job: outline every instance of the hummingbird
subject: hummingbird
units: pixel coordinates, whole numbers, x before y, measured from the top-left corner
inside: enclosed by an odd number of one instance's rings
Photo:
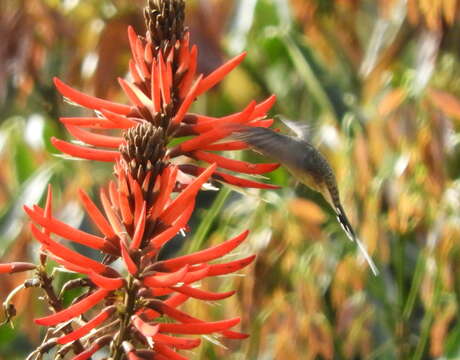
[[[232,133],[231,137],[244,142],[253,150],[278,162],[288,170],[297,180],[313,190],[319,192],[332,208],[336,215],[338,221],[349,239],[356,243],[364,258],[368,264],[374,275],[378,276],[378,270],[363,244],[356,234],[349,220],[341,203],[339,192],[335,175],[332,168],[326,159],[306,138],[304,133],[304,129],[294,122],[282,119],[285,124],[298,135],[296,137],[285,135],[268,128],[244,126],[242,125],[237,126]]]

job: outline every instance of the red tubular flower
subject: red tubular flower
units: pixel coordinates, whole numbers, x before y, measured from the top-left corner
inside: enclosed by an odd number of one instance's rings
[[[100,117],[60,118],[71,135],[87,145],[77,145],[53,138],[52,142],[56,148],[69,155],[85,159],[114,162],[120,159],[126,140],[123,136],[108,136],[91,130],[108,130],[119,129],[122,133],[129,129],[133,129],[147,122],[163,129],[166,143],[173,137],[193,136],[171,149],[165,154],[170,158],[181,156],[210,163],[215,162],[220,168],[247,174],[264,174],[277,168],[278,164],[254,164],[239,162],[219,156],[209,151],[235,150],[248,148],[243,142],[226,142],[221,141],[231,134],[230,124],[243,124],[251,126],[271,126],[272,119],[265,120],[266,114],[276,101],[274,95],[259,104],[253,101],[242,112],[218,118],[188,113],[189,107],[196,98],[216,85],[229,73],[244,60],[245,53],[238,55],[205,77],[196,73],[197,65],[197,46],[190,47],[189,35],[186,31],[165,49],[157,48],[150,37],[145,38],[139,37],[130,26],[128,34],[132,55],[129,68],[134,82],[119,79],[120,85],[130,102],[130,105],[119,104],[89,96],[72,88],[57,78],[53,80],[60,93],[72,102],[86,108],[97,111]],[[219,171],[213,176],[216,180],[244,187],[272,188],[275,186],[239,178]]]
[[[192,317],[176,309],[189,298],[217,301],[233,295],[234,291],[215,293],[192,285],[208,277],[237,271],[252,263],[254,256],[232,262],[216,264],[208,264],[226,255],[240,245],[249,236],[247,231],[223,243],[205,250],[161,261],[156,260],[156,256],[164,245],[185,226],[193,209],[189,205],[202,185],[210,178],[216,166],[212,166],[201,173],[177,195],[173,198],[172,194],[178,179],[177,167],[169,164],[151,187],[158,190],[151,201],[144,201],[141,206],[138,201],[139,214],[129,230],[126,219],[135,218],[136,202],[132,199],[125,206],[119,199],[105,197],[105,209],[112,209],[104,215],[84,191],[80,191],[81,198],[90,218],[99,230],[105,234],[104,238],[77,230],[62,223],[51,214],[47,217],[42,216],[45,211],[37,206],[25,209],[37,225],[31,225],[32,233],[42,244],[42,251],[66,269],[87,275],[90,290],[85,297],[59,312],[34,320],[38,325],[57,326],[85,314],[92,313],[92,319],[69,333],[58,338],[59,345],[78,341],[91,341],[91,330],[109,323],[120,323],[120,315],[116,310],[123,306],[116,294],[120,291],[132,292],[136,299],[130,321],[137,332],[149,343],[156,344],[152,350],[169,358],[172,352],[181,357],[174,349],[189,349],[199,345],[200,339],[186,339],[173,337],[177,334],[193,335],[219,333],[228,338],[243,338],[247,335],[229,331],[240,322],[239,318],[214,322],[203,321]],[[51,233],[73,241],[79,236],[87,240],[78,243],[97,249],[113,259],[122,258],[126,271],[120,273],[108,264],[99,262],[80,254],[51,238]],[[118,183],[114,183],[114,191],[119,194],[126,185],[134,182],[120,166],[118,172]],[[176,322],[165,324],[161,317],[167,317]],[[160,300],[159,296],[169,295],[168,300]],[[113,229],[114,218],[119,229]],[[118,333],[114,330],[113,338],[117,339]],[[92,353],[91,349],[79,355]],[[123,217],[123,211],[130,212]],[[47,197],[53,196],[50,190]],[[131,350],[134,357],[137,351]]]
[[[239,141],[224,140],[236,125],[268,127],[274,120],[264,118],[276,99],[272,96],[261,103],[251,102],[242,112],[218,118],[189,113],[189,108],[194,100],[219,82],[243,60],[245,53],[235,57],[207,76],[197,74],[197,46],[190,46],[188,32],[183,26],[184,0],[151,0],[146,10],[148,32],[145,38],[137,35],[131,27],[127,30],[133,58],[129,66],[133,81],[118,80],[131,105],[118,104],[84,94],[55,79],[58,90],[71,101],[96,112],[96,117],[60,118],[71,135],[85,145],[78,145],[52,138],[53,144],[64,153],[85,159],[114,162],[114,172],[116,179],[100,190],[100,209],[83,189],[79,194],[84,209],[100,234],[94,234],[66,225],[52,213],[52,192],[49,188],[45,209],[35,206],[24,208],[31,220],[31,233],[41,244],[42,266],[48,257],[67,270],[85,276],[65,283],[61,292],[80,285],[86,289],[68,308],[61,305],[44,266],[38,267],[36,273],[42,288],[46,291],[53,313],[35,320],[37,324],[53,328],[53,346],[62,346],[58,351],[62,357],[72,349],[76,360],[88,359],[101,348],[108,347],[112,359],[187,359],[177,351],[198,347],[201,339],[177,337],[177,334],[196,335],[217,333],[228,339],[244,339],[248,335],[231,330],[240,322],[240,318],[215,321],[202,320],[182,312],[179,307],[191,298],[207,301],[221,300],[234,295],[234,291],[217,293],[201,287],[206,278],[236,272],[247,266],[255,259],[254,255],[228,262],[217,262],[239,246],[248,237],[248,231],[211,248],[161,261],[158,258],[161,250],[172,238],[185,229],[194,209],[196,196],[204,184],[212,179],[243,187],[270,188],[275,186],[233,176],[216,168],[249,174],[263,174],[274,170],[279,164],[256,164],[224,158],[213,151],[246,149],[246,145]],[[26,263],[0,264],[0,274],[34,269],[34,265]],[[71,249],[72,242],[100,253],[103,257],[100,261]],[[171,159],[181,156],[210,164],[207,168],[191,164],[172,164]],[[173,137],[190,137],[173,147],[167,147]],[[118,136],[113,135],[114,128],[120,131]],[[103,134],[100,130],[110,130],[111,134]]]

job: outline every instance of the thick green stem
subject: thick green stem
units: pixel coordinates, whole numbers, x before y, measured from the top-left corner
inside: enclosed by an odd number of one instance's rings
[[[130,324],[130,319],[134,312],[136,297],[136,288],[134,285],[134,278],[131,276],[129,276],[126,290],[125,295],[124,304],[124,308],[120,315],[121,320],[119,332],[111,351],[111,358],[114,360],[121,360],[123,354],[123,350],[121,345],[126,339],[125,338],[128,332]]]

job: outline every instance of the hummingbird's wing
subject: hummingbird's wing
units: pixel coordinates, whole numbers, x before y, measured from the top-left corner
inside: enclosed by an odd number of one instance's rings
[[[293,154],[299,153],[302,149],[299,145],[298,140],[293,138],[276,132],[270,129],[258,127],[240,126],[232,133],[231,137],[245,142],[255,151],[260,153],[265,156],[269,157],[285,165],[291,165],[293,156]]]
[[[287,118],[280,116],[277,117],[282,121],[284,125],[290,129],[298,138],[305,141],[309,141],[309,140],[311,136],[311,126],[301,122],[297,121],[288,120]]]

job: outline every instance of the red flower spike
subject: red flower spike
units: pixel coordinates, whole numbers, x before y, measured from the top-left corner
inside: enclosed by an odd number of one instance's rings
[[[93,329],[100,325],[106,320],[115,312],[116,308],[115,306],[110,306],[101,311],[98,315],[76,330],[72,332],[57,339],[57,342],[62,345],[63,345],[76,340],[89,333]]]
[[[201,187],[209,178],[216,168],[216,164],[213,164],[209,167],[201,174],[179,194],[163,212],[160,216],[160,219],[166,224],[171,224],[178,216],[187,206],[187,201],[192,197],[194,197]]]
[[[194,158],[210,163],[216,163],[218,167],[223,168],[234,171],[249,174],[263,174],[277,169],[281,165],[276,163],[254,164],[238,160],[229,159],[216,154],[206,152],[198,150],[191,153]]]
[[[38,207],[34,207],[34,210],[33,210],[24,205],[24,210],[34,222],[48,229],[52,230],[52,232],[69,240],[89,247],[98,250],[105,252],[112,252],[113,248],[109,242],[102,238],[82,231],[74,228],[54,218],[46,218],[39,214],[37,210]]]
[[[194,199],[183,212],[173,225],[154,237],[150,241],[150,245],[155,249],[160,249],[163,245],[174,237],[181,229],[185,227],[191,216],[195,205]]]
[[[99,134],[93,133],[72,125],[65,125],[66,128],[72,136],[81,141],[87,144],[95,146],[99,146],[113,148],[118,148],[125,141],[120,137],[116,137]]]
[[[98,208],[83,189],[79,189],[79,195],[82,202],[85,208],[87,213],[98,228],[108,239],[112,239],[116,237],[115,233],[107,220]]]
[[[239,55],[228,61],[210,74],[205,78],[204,78],[196,92],[196,96],[200,95],[207,91],[214,86],[219,82],[230,72],[237,66],[242,62],[246,55],[246,52]]]
[[[215,322],[189,323],[184,324],[162,323],[159,324],[160,328],[160,332],[165,332],[183,334],[208,334],[225,330],[231,328],[236,325],[240,322],[240,318],[233,318],[233,319],[217,321]]]
[[[156,334],[153,338],[154,342],[157,343],[163,344],[174,347],[178,349],[191,349],[195,348],[201,344],[201,339],[197,339],[179,338],[166,335],[162,334],[158,333],[160,334]]]
[[[153,325],[149,324],[144,321],[137,315],[133,315],[131,318],[133,324],[140,333],[146,337],[152,337],[156,335],[159,331],[159,325]]]
[[[89,278],[94,284],[103,289],[111,291],[116,290],[124,286],[125,285],[125,281],[124,279],[119,277],[117,278],[111,278],[104,276],[98,274],[94,272],[93,272],[89,274]]]
[[[6,263],[0,264],[0,274],[9,274],[33,270],[36,268],[36,265],[31,263],[21,262],[14,262],[10,263]]]
[[[253,255],[242,259],[236,260],[231,262],[219,264],[211,264],[209,269],[208,276],[214,276],[223,275],[235,272],[247,266],[254,261],[257,255]]]
[[[86,297],[82,300],[76,303],[61,311],[46,317],[35,319],[35,323],[39,325],[48,326],[53,326],[58,324],[72,319],[80,315],[96,305],[104,299],[110,292],[103,289],[99,289],[90,295]]]
[[[146,214],[146,203],[144,200],[143,205],[143,206],[140,213],[140,216],[136,217],[138,218],[138,223],[137,221],[135,232],[131,243],[130,246],[131,249],[138,249],[141,243],[143,236],[145,228]]]
[[[134,276],[138,273],[138,267],[134,262],[131,257],[125,244],[123,241],[120,241],[121,254],[124,262],[129,273]]]
[[[155,343],[154,346],[155,351],[158,352],[158,355],[155,355],[155,360],[160,359],[161,360],[165,359],[170,360],[187,360],[187,358],[179,354],[171,349],[166,345],[161,344],[159,343]],[[161,359],[159,357],[159,356],[163,355],[165,357]]]
[[[107,162],[114,162],[120,158],[120,153],[117,151],[103,150],[90,148],[69,143],[65,141],[52,137],[51,140],[52,145],[62,152],[72,156],[77,157],[88,160],[93,160]]]
[[[77,252],[68,248],[53,240],[47,235],[43,233],[34,225],[30,223],[30,228],[35,238],[49,251],[55,255],[71,263],[97,273],[102,273],[106,271],[108,267]]]
[[[191,87],[184,99],[179,109],[174,117],[171,121],[172,124],[179,124],[182,120],[189,108],[192,103],[195,99],[197,95],[196,96],[196,91],[203,77],[201,74],[195,81],[194,85]]]
[[[217,293],[203,290],[185,285],[179,287],[175,287],[174,290],[179,292],[192,298],[208,301],[215,301],[224,299],[234,295],[237,291],[230,291],[222,293]]]
[[[96,117],[62,117],[59,119],[64,125],[79,126],[94,129],[113,129],[118,127],[114,123],[105,119],[100,118]]]
[[[132,120],[125,116],[120,115],[116,113],[103,109],[100,110],[101,113],[107,120],[116,125],[117,128],[124,129],[128,129],[137,125],[139,123],[136,121]]]
[[[225,255],[229,253],[237,247],[248,237],[249,231],[247,230],[239,235],[223,243],[207,249],[190,254],[179,257],[166,260],[158,263],[158,269],[164,269],[172,271],[186,264],[192,265],[196,264],[203,263],[214,260]]]
[[[115,103],[87,95],[70,87],[59,79],[55,77],[53,80],[55,85],[59,91],[63,96],[76,103],[84,107],[95,110],[104,109],[123,115],[127,115],[131,113],[131,107],[126,105]]]
[[[152,287],[169,287],[174,285],[180,282],[182,282],[187,273],[188,269],[188,264],[176,271],[168,274],[156,274],[151,276],[147,276],[142,279],[142,282],[146,285]]]

